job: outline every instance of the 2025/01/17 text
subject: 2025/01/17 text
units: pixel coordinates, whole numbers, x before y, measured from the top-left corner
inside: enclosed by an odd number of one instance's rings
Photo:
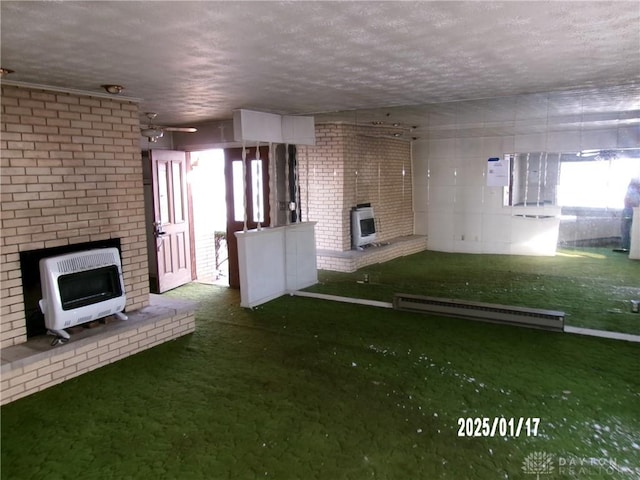
[[[460,417],[457,422],[458,428],[457,437],[518,437],[522,436],[533,437],[537,436],[540,423],[540,417],[513,417],[509,418],[503,417]]]

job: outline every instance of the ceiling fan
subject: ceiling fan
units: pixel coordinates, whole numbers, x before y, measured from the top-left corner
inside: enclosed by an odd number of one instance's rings
[[[197,129],[192,127],[170,127],[158,126],[153,124],[154,119],[156,118],[158,114],[154,112],[148,112],[144,114],[149,119],[149,124],[145,127],[141,129],[141,135],[147,138],[151,142],[157,142],[158,139],[163,137],[164,132],[178,132],[193,133],[197,131]]]

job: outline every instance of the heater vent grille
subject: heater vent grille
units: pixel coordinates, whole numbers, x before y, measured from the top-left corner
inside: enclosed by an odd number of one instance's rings
[[[395,309],[401,310],[435,314],[498,323],[503,323],[559,331],[564,331],[564,312],[494,304],[466,301],[462,300],[403,294],[395,294],[393,304]]]
[[[118,265],[119,263],[118,259],[113,252],[102,252],[98,253],[84,254],[81,253],[76,256],[62,260],[57,263],[59,273],[71,273],[98,268],[103,266],[112,265]]]

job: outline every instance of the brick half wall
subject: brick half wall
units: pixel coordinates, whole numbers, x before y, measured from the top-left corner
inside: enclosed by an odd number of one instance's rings
[[[1,394],[0,403],[3,405],[37,392],[158,345],[191,333],[195,330],[195,320],[194,305],[188,302],[166,299],[160,296],[151,295],[150,305],[131,314],[128,321],[115,320],[111,323],[75,334],[73,340],[66,344],[53,347],[49,346],[50,338],[42,336],[30,340],[24,344],[3,349],[0,371],[2,379],[0,387]]]

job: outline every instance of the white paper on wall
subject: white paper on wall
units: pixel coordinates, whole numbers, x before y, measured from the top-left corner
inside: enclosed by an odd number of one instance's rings
[[[493,157],[488,159],[487,164],[487,186],[494,187],[503,187],[509,185],[509,167],[510,163],[508,157],[501,159],[498,157]]]

